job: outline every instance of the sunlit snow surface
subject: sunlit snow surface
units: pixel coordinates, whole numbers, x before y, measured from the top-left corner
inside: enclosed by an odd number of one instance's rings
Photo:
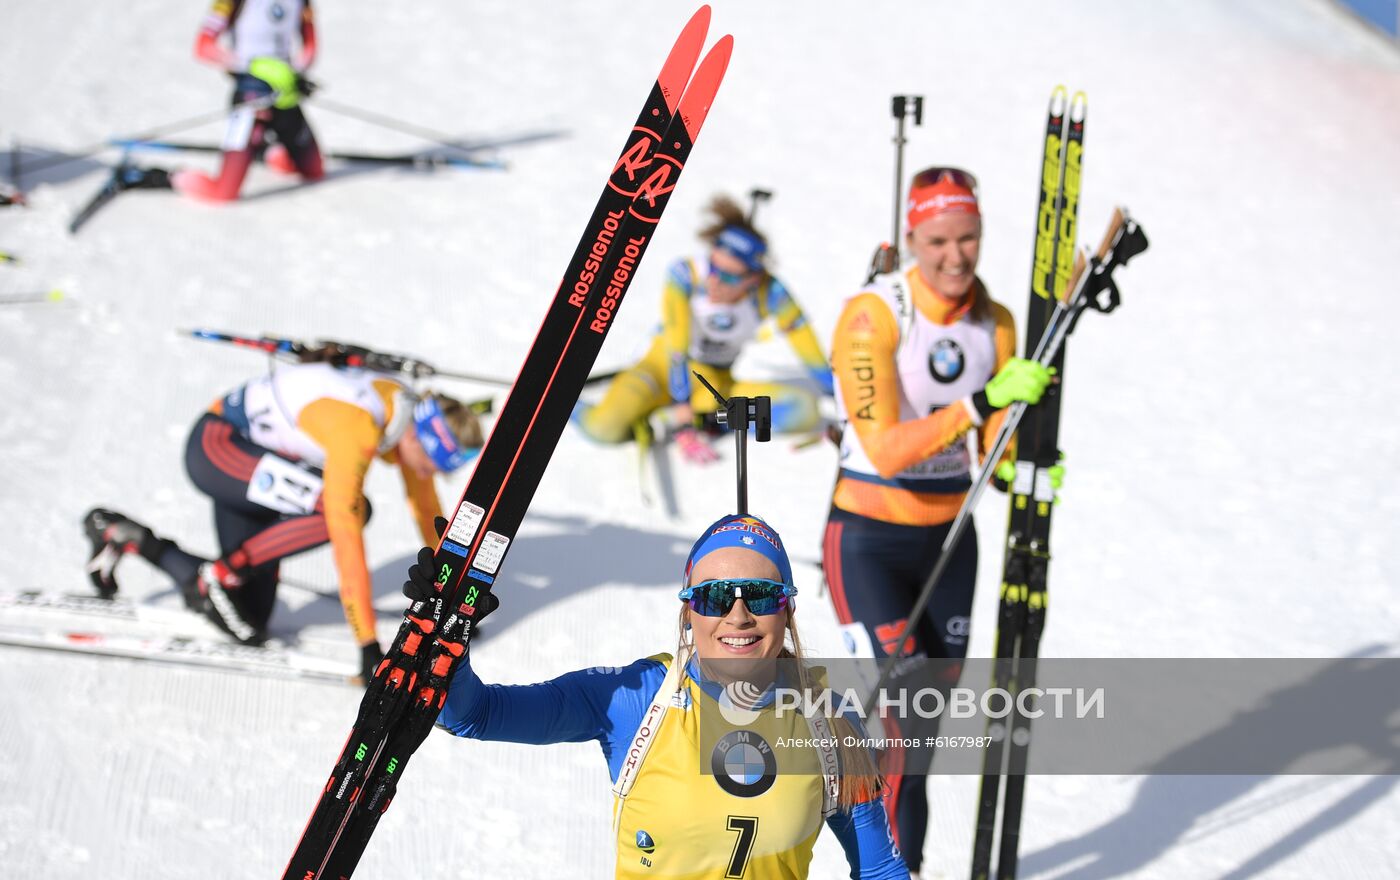
[[[1090,94],[1081,241],[1096,242],[1114,203],[1127,204],[1151,236],[1153,249],[1121,276],[1126,304],[1111,319],[1088,315],[1074,338],[1062,439],[1070,474],[1055,524],[1054,599],[1042,652],[1050,656],[1346,657],[1375,647],[1394,654],[1400,628],[1391,551],[1400,516],[1395,328],[1400,325],[1400,54],[1326,2],[795,3],[717,1],[712,33],[733,32],[737,46],[725,85],[599,364],[621,366],[645,346],[667,261],[699,249],[693,234],[709,194],[764,186],[778,194],[761,215],[786,279],[824,339],[890,224],[892,92],[927,95],[926,123],[911,132],[905,167],[958,163],[979,175],[986,225],[981,277],[1019,317],[1025,305],[1043,104],[1057,81]],[[201,552],[214,550],[207,505],[182,473],[183,436],[208,401],[264,368],[257,356],[176,337],[177,326],[356,340],[418,354],[444,367],[510,376],[518,367],[639,103],[690,7],[684,4],[425,3],[318,4],[324,96],[486,145],[510,170],[423,173],[338,166],[327,184],[301,190],[258,168],[237,205],[213,208],[149,192],[121,196],[74,239],[65,224],[105,177],[95,159],[24,176],[32,207],[0,211],[0,247],[24,261],[0,267],[0,293],[62,288],[66,303],[0,307],[0,441],[5,463],[0,503],[0,589],[87,590],[78,520],[92,504],[117,505]],[[353,690],[0,648],[0,874],[10,878],[278,877],[354,716]],[[1022,877],[1299,878],[1400,876],[1400,798],[1393,778],[1036,778],[1029,784]],[[680,518],[641,504],[634,455],[565,434],[505,568],[501,607],[472,658],[487,681],[530,682],[583,666],[623,663],[671,646],[678,565],[694,533],[733,505],[730,465],[679,472]],[[594,744],[536,748],[433,737],[417,755],[357,877],[606,877],[611,869],[607,770]],[[17,0],[0,31],[0,148],[18,138],[22,162],[219,109],[226,83],[190,58],[200,3]],[[835,459],[829,445],[793,452],[780,440],[752,451],[752,507],[780,528],[798,560],[803,637],[818,656],[841,648],[814,568]],[[391,472],[373,472],[368,488],[377,510],[367,538],[387,640],[414,536]],[[966,876],[976,779],[933,778],[926,875]],[[355,654],[336,604],[285,588],[275,627],[350,663]],[[995,495],[979,511],[982,559],[972,653],[990,652],[1005,506]],[[422,143],[316,108],[307,110],[325,147],[404,151]],[[162,607],[179,603],[165,581],[134,558],[120,569],[126,594]],[[798,371],[781,341],[746,357],[749,376]],[[288,565],[287,576],[333,586],[327,552]],[[812,876],[847,876],[838,846],[823,835]],[[462,475],[439,483],[448,504],[466,482]],[[219,124],[180,135],[214,142]]]

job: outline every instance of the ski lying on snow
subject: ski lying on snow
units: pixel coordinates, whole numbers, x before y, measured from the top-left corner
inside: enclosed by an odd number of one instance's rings
[[[36,625],[0,620],[0,645],[17,648],[52,650],[98,657],[112,657],[228,672],[347,685],[358,684],[357,671],[342,663],[276,646],[250,647],[222,639],[164,634],[117,633],[78,627]]]
[[[322,152],[323,158],[350,162],[432,169],[441,168],[506,170],[508,166],[503,160],[482,158],[445,151],[439,147],[415,152],[392,154],[328,151]],[[109,145],[125,150],[140,150],[170,152],[196,152],[219,153],[224,149],[218,144],[175,141],[118,139],[109,141]]]
[[[115,657],[268,676],[354,684],[359,670],[329,658],[296,650],[273,640],[260,648],[232,643],[202,618],[183,611],[145,606],[122,599],[108,600],[92,596],[33,591],[0,593],[0,645],[55,650],[98,656]]]
[[[0,646],[54,650],[92,656],[113,657],[229,672],[348,685],[358,685],[358,673],[344,664],[278,647],[251,647],[223,640],[170,635],[148,635],[113,633],[85,629],[30,626],[0,622]]]

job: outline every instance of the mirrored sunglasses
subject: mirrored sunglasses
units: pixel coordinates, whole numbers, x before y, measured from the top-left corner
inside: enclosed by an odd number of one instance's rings
[[[976,177],[965,170],[953,167],[931,167],[918,172],[913,178],[910,186],[911,190],[932,186],[946,178],[956,185],[970,190],[976,193],[978,186]]]
[[[716,278],[721,282],[728,285],[737,286],[742,284],[752,277],[755,273],[751,271],[737,273],[726,271],[720,268],[711,260],[709,264],[709,272],[711,276]]]
[[[738,599],[742,599],[750,614],[761,616],[772,615],[788,605],[789,598],[797,594],[797,589],[791,585],[767,579],[755,578],[751,579],[720,579],[708,580],[683,588],[678,595],[680,599],[687,602],[694,612],[707,617],[722,617],[728,614]]]

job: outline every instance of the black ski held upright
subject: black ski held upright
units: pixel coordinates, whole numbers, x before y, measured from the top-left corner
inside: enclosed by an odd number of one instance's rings
[[[696,68],[708,28],[710,11],[707,5],[696,12],[673,47],[613,169],[536,338],[433,558],[441,594],[434,600],[413,603],[368,688],[347,741],[286,870],[284,880],[344,879],[351,876],[379,819],[392,800],[407,761],[433,727],[455,671],[531,499],[678,178],[724,74],[732,48],[732,37],[722,37]],[[434,833],[428,832],[419,843],[431,842]]]
[[[1027,409],[1018,432],[1016,474],[1010,489],[1010,512],[999,608],[993,686],[1011,692],[1033,687],[1039,641],[1045,622],[1049,552],[1049,535],[1054,496],[1049,471],[1059,460],[1058,427],[1067,345],[1062,345],[1052,362],[1058,374],[1038,404]],[[1057,307],[1070,294],[1070,276],[1074,266],[1087,100],[1082,91],[1069,98],[1064,86],[1057,86],[1051,94],[1041,158],[1041,191],[1038,203],[1024,355],[1031,359]],[[1003,777],[1005,789],[996,877],[1003,880],[1015,877],[1031,720],[1018,711],[1008,718],[990,720],[979,798],[971,875],[974,880],[988,879]]]
[[[1048,523],[1037,546],[1028,541],[1022,569],[1008,573],[1007,578],[1024,576],[1024,584],[1014,591],[1004,586],[992,685],[1009,691],[1013,715],[1010,726],[989,724],[989,745],[985,753],[977,830],[973,853],[973,878],[989,878],[991,842],[996,822],[997,795],[1004,766],[1006,777],[1006,793],[1001,820],[1001,843],[995,876],[1000,880],[1015,878],[1024,789],[1031,741],[1029,718],[1017,713],[1034,711],[1034,699],[1020,700],[1020,694],[1036,686],[1035,668],[1046,605],[1049,552]],[[1112,273],[1150,245],[1142,228],[1121,207],[1115,209],[1097,253],[1086,261],[1076,260],[1068,286],[1068,299],[1056,305],[1036,349],[1036,360],[1046,366],[1055,361],[1085,308],[1105,313],[1115,310],[1121,299]],[[1009,409],[990,462],[1006,448],[1004,443],[1023,415],[1034,411],[1018,404]],[[1034,503],[1054,504],[1049,474],[1038,473],[1031,494]]]

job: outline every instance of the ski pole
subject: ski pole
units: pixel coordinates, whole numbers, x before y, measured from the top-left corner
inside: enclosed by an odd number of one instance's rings
[[[466,152],[471,151],[450,135],[380,114],[360,109],[318,96],[315,100],[315,105],[320,108],[390,130],[412,135],[429,141],[441,147]]]
[[[48,302],[59,302],[64,299],[63,291],[55,289],[47,292],[12,295],[0,295],[0,305],[15,305],[36,304]]]
[[[243,102],[215,111],[184,119],[151,129],[141,134],[120,138],[108,138],[98,143],[80,148],[77,152],[61,153],[46,160],[40,160],[27,166],[26,171],[31,172],[54,167],[87,158],[108,148],[115,142],[140,142],[152,140],[226,117],[229,113],[242,109],[263,109],[272,105],[277,96],[269,95]],[[15,186],[20,185],[16,179]]]
[[[1087,262],[1071,284],[1072,293],[1066,301],[1057,301],[1054,312],[1038,344],[1032,359],[1047,367],[1054,359],[1082,311],[1088,307],[1106,313],[1117,307],[1119,297],[1111,275],[1112,271],[1146,249],[1149,244],[1139,225],[1121,208],[1116,209],[1098,253]],[[952,557],[952,551],[964,533],[976,504],[989,482],[997,462],[1005,451],[1027,407],[1024,402],[1018,401],[1011,404],[976,481],[966,496],[941,547],[939,558],[927,579],[907,619],[911,631],[921,618]],[[877,696],[912,639],[901,639],[892,654],[887,657],[870,697],[872,710]],[[1111,294],[1107,303],[1098,302],[1097,296],[1106,289]]]

